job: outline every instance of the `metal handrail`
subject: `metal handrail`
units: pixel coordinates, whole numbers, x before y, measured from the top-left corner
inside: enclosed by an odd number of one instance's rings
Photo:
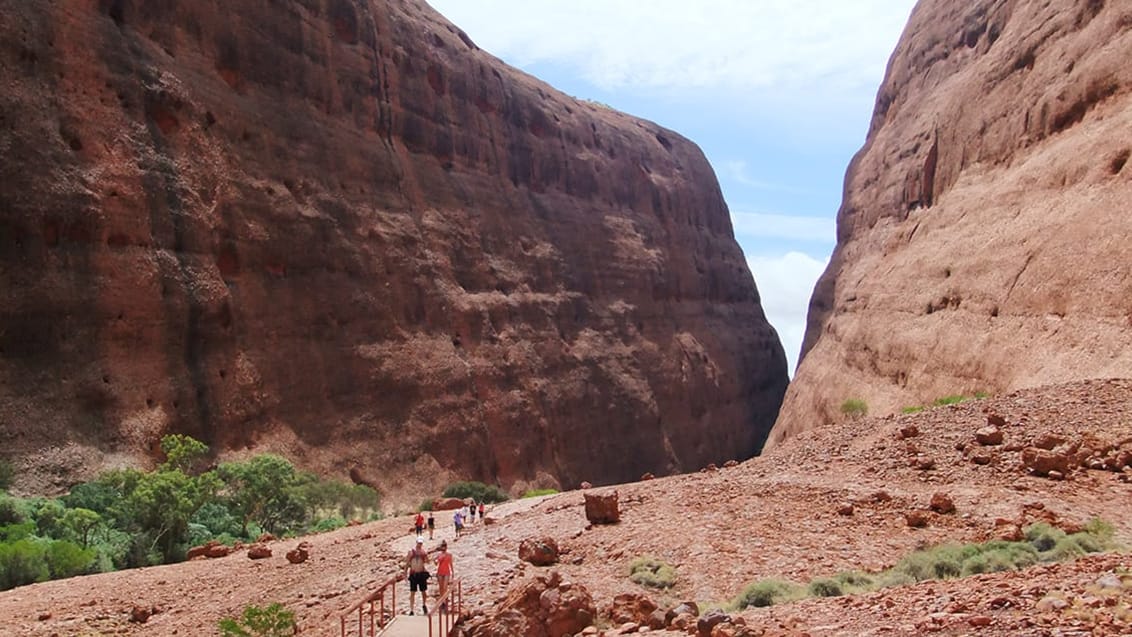
[[[444,599],[438,599],[436,605],[428,614],[429,637],[447,637],[452,627],[458,619],[462,610],[462,591],[461,580],[454,580],[448,589]],[[434,632],[434,623],[436,627],[436,632]]]
[[[369,637],[375,637],[396,615],[396,583],[405,578],[402,573],[385,582],[374,592],[350,607],[340,616],[341,637],[348,637],[347,628],[347,619],[356,612],[357,616],[357,637],[366,637],[364,615],[369,614]],[[387,614],[385,603],[386,590],[390,591],[390,608]],[[368,613],[364,610],[368,603]],[[348,635],[354,635],[352,629]]]

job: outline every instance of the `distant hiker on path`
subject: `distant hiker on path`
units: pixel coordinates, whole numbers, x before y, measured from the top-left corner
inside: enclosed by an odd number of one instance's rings
[[[482,524],[485,514],[485,506],[483,502],[480,502],[479,507],[479,514]]]
[[[461,509],[456,509],[453,515],[453,519],[455,528],[455,537],[459,538],[462,532],[463,528],[463,520],[464,522],[463,514]]]
[[[472,525],[475,521],[476,511],[476,501],[473,499],[468,507],[469,513],[469,520]]]
[[[417,536],[421,536],[423,532],[425,522],[422,513],[418,512],[415,519],[414,523],[415,533]]]
[[[427,520],[427,525],[429,533],[429,538],[431,541],[434,537],[435,525],[435,521],[434,516],[432,511],[430,511]]]
[[[430,576],[427,569],[428,554],[423,546],[424,538],[418,536],[414,548],[410,550],[405,559],[405,570],[408,577],[410,589],[410,601],[408,614],[413,616],[416,592],[420,590],[422,601],[422,613],[427,615],[426,597],[427,581]]]
[[[445,597],[454,573],[453,570],[453,558],[452,554],[447,552],[447,542],[442,540],[439,549],[439,553],[435,559],[437,566],[438,591],[437,596],[440,601],[442,610],[446,609],[446,601]]]

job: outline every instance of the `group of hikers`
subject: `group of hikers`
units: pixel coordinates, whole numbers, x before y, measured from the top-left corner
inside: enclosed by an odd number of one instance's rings
[[[410,589],[410,600],[408,614],[412,615],[416,606],[416,592],[421,592],[421,612],[427,615],[427,596],[428,580],[431,576],[428,569],[429,559],[429,551],[425,549],[423,532],[427,527],[429,540],[434,539],[435,529],[435,519],[431,510],[426,520],[422,512],[418,512],[414,521],[416,540],[415,544],[406,557],[404,566]],[[453,557],[447,550],[447,540],[442,540],[432,561],[436,563],[436,574],[438,586],[437,598],[441,601],[441,610],[445,610],[447,592],[453,576]],[[465,522],[472,525],[478,512],[482,523],[485,512],[484,503],[477,503],[473,500],[470,504],[455,510],[453,517],[456,539],[463,533]]]

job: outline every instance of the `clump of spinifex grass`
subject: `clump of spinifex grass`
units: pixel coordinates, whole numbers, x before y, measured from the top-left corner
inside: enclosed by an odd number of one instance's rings
[[[1100,552],[1113,547],[1113,525],[1095,518],[1087,524],[1084,531],[1070,534],[1044,523],[1038,523],[1026,528],[1024,541],[994,540],[982,543],[946,544],[916,551],[906,556],[890,569],[874,574],[851,571],[842,572],[830,577],[819,578],[803,584],[775,578],[760,580],[748,585],[728,606],[733,609],[768,606],[809,597],[831,597],[871,591],[887,587],[911,584],[922,581],[963,577],[984,573],[1018,570],[1042,562],[1066,561],[1090,553]]]
[[[677,575],[675,567],[657,558],[650,556],[643,556],[631,561],[629,572],[630,580],[643,586],[660,589],[669,589],[675,584]]]

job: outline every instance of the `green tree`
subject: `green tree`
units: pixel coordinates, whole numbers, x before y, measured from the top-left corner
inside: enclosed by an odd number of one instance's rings
[[[209,473],[196,477],[189,476],[178,470],[160,470],[144,476],[126,497],[125,508],[130,512],[133,523],[150,542],[150,550],[157,550],[165,563],[176,561],[187,537],[189,521],[204,504],[214,497],[219,484],[214,475]]]
[[[179,470],[185,473],[194,473],[193,469],[207,456],[209,448],[203,443],[187,435],[173,434],[162,437],[161,448],[166,456],[166,460],[161,469],[172,469]]]
[[[506,493],[494,485],[487,485],[480,482],[471,481],[467,482],[460,482],[449,485],[443,492],[443,497],[468,498],[474,498],[477,502],[492,503],[497,503],[506,501],[509,499]]]
[[[57,500],[45,500],[38,508],[35,515],[37,525],[38,533],[41,537],[60,538],[65,530],[62,523],[66,510],[62,503]]]
[[[67,509],[62,518],[62,526],[66,528],[73,537],[79,541],[80,546],[84,549],[89,548],[93,533],[102,523],[102,516],[93,510],[81,508]]]
[[[232,510],[242,522],[241,533],[246,536],[249,524],[254,523],[269,532],[278,534],[304,524],[307,516],[307,503],[303,496],[303,489],[311,483],[312,476],[299,474],[291,463],[282,457],[271,454],[262,454],[244,462],[223,463],[218,469],[218,475],[225,485],[224,496]]]

